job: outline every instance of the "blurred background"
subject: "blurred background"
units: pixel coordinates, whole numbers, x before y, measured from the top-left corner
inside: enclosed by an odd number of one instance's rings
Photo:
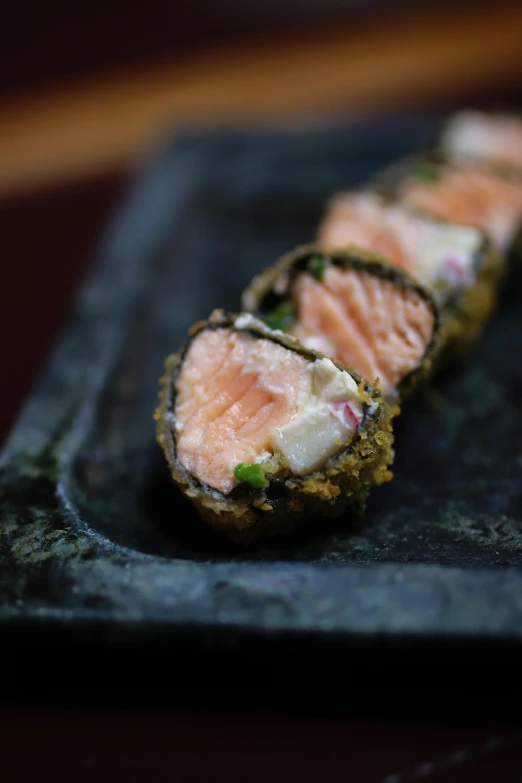
[[[25,0],[2,8],[0,59],[0,228],[2,369],[0,417],[0,442],[5,438],[66,318],[72,293],[92,257],[101,234],[123,194],[132,171],[163,136],[188,124],[228,124],[315,120],[332,115],[349,117],[358,113],[445,110],[465,106],[521,109],[522,2],[502,0],[488,2],[457,0],[209,0],[131,2],[122,0],[95,0],[66,3]],[[165,765],[154,779],[167,779],[166,768],[173,760],[191,770],[210,742],[212,760],[234,770],[242,747],[244,764],[264,759],[292,775],[301,754],[310,774],[335,777],[334,761],[355,781],[365,781],[368,753],[385,758],[389,770],[410,768],[413,760],[469,758],[462,748],[479,747],[471,774],[457,765],[436,779],[447,781],[520,781],[520,758],[506,741],[503,747],[491,728],[420,725],[362,724],[348,729],[344,723],[307,724],[286,722],[208,719],[162,715],[148,724],[118,713],[77,715],[5,709],[3,713],[7,749],[17,761],[33,747],[39,777],[46,758],[48,771],[61,767],[85,780],[125,767],[127,779],[145,779],[130,765],[153,771]],[[430,761],[402,780],[424,777],[436,769]],[[503,748],[503,755],[482,753],[496,744]],[[106,759],[95,769],[93,757]]]
[[[65,318],[70,295],[90,259],[100,233],[123,192],[130,171],[166,132],[191,124],[275,122],[368,112],[445,109],[467,105],[520,109],[522,65],[522,4],[514,2],[371,0],[278,0],[274,3],[243,0],[192,0],[188,3],[149,0],[148,4],[109,0],[61,4],[27,0],[3,9],[0,55],[0,236],[4,296],[0,316],[5,361],[0,412],[0,438],[5,436]]]

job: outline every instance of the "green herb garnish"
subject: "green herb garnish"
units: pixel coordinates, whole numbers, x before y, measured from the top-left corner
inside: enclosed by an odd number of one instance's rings
[[[278,307],[262,316],[262,319],[267,326],[271,329],[284,331],[291,327],[295,322],[297,318],[297,311],[295,305],[290,301],[283,301]]]
[[[414,178],[426,183],[436,183],[440,180],[441,176],[437,165],[429,161],[418,161],[414,166],[411,172],[411,174]]]
[[[324,257],[319,255],[311,257],[308,263],[308,268],[310,273],[317,281],[321,282],[324,278],[325,273],[326,269],[326,262]]]
[[[251,464],[242,462],[237,465],[234,471],[235,478],[240,482],[249,484],[256,489],[260,489],[268,487],[269,483],[261,467],[257,464]]]

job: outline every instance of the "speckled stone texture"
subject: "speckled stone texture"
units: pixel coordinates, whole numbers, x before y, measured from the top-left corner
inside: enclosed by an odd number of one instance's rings
[[[23,626],[34,638],[48,627],[80,635],[83,622],[122,640],[155,638],[161,626],[173,644],[191,627],[190,644],[218,644],[235,630],[268,636],[271,646],[300,634],[308,641],[334,635],[340,645],[357,639],[434,638],[440,644],[463,637],[517,645],[522,635],[522,273],[515,269],[506,285],[502,307],[469,357],[409,403],[397,424],[395,481],[373,492],[363,524],[348,517],[333,524],[314,521],[293,538],[245,549],[226,543],[206,529],[170,483],[154,438],[153,414],[163,358],[183,342],[188,327],[216,306],[236,309],[242,289],[253,275],[295,245],[312,239],[326,199],[337,188],[354,186],[396,158],[430,143],[438,129],[436,119],[425,116],[353,121],[339,125],[261,132],[189,132],[165,144],[139,177],[100,248],[99,257],[79,295],[74,316],[3,453],[1,473],[0,624],[5,634]]]

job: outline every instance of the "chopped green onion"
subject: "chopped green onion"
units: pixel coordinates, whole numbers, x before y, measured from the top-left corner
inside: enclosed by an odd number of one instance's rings
[[[262,319],[267,326],[271,329],[284,331],[291,327],[295,322],[297,318],[297,313],[295,305],[290,301],[283,301],[278,307],[262,316]]]
[[[308,268],[311,274],[316,280],[320,282],[324,279],[324,275],[326,270],[326,262],[324,257],[319,255],[311,257],[308,263]]]
[[[268,487],[269,483],[261,467],[257,464],[251,464],[242,462],[237,465],[234,471],[235,478],[240,482],[249,484],[255,488],[260,489]]]
[[[427,183],[437,183],[440,179],[440,173],[437,165],[428,161],[418,161],[414,166],[411,173],[413,177]]]

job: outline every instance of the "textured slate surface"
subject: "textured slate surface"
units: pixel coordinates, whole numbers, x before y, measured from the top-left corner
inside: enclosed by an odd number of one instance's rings
[[[383,165],[432,141],[437,120],[418,116],[355,121],[341,125],[265,132],[189,132],[166,143],[137,181],[107,236],[77,301],[75,315],[3,453],[1,470],[0,617],[5,633],[22,634],[26,642],[52,626],[65,638],[97,629],[100,639],[153,641],[163,628],[168,644],[184,638],[187,645],[220,644],[236,630],[268,635],[271,646],[305,632],[308,645],[330,635],[341,646],[363,638],[436,639],[438,648],[453,639],[473,638],[514,645],[522,637],[522,320],[520,272],[511,275],[501,309],[469,358],[408,406],[397,425],[396,479],[373,494],[363,525],[347,517],[332,526],[311,524],[295,538],[246,550],[224,543],[203,527],[169,482],[155,442],[152,416],[164,356],[182,343],[189,325],[216,306],[236,309],[243,285],[267,263],[296,244],[311,239],[326,197],[336,188],[357,185]]]

